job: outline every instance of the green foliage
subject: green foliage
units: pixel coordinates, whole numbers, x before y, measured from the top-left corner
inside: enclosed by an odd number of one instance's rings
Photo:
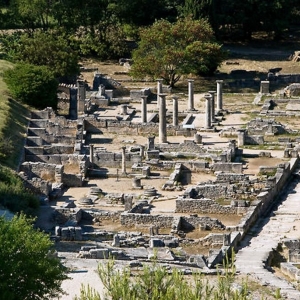
[[[33,220],[27,218],[22,214],[19,216],[15,216],[12,220],[8,221],[4,217],[0,217],[0,259],[1,263],[0,270],[0,294],[2,299],[21,300],[50,299],[58,295],[61,291],[60,287],[62,280],[66,279],[65,269],[57,258],[49,252],[52,246],[49,236],[33,228],[32,224]]]
[[[131,72],[132,76],[138,78],[148,76],[152,78],[163,78],[167,84],[173,87],[182,75],[192,74],[209,74],[215,71],[225,58],[225,54],[222,50],[220,45],[215,41],[212,29],[207,21],[203,19],[197,20],[192,20],[191,18],[180,19],[173,24],[165,20],[156,21],[152,26],[141,31],[141,40],[137,48],[133,53],[133,58],[134,62]]]
[[[79,57],[77,51],[73,49],[75,46],[73,41],[62,33],[58,31],[49,31],[45,32],[37,31],[31,35],[27,34],[21,34],[18,43],[12,43],[7,45],[6,49],[11,53],[14,60],[38,66],[47,66],[57,78],[66,77],[71,77],[77,75],[79,72],[79,64],[78,66]]]
[[[12,153],[14,148],[12,139],[9,137],[0,137],[0,161],[2,161],[8,158]]]
[[[215,283],[211,283],[200,273],[194,273],[193,276],[184,276],[182,272],[175,268],[171,271],[160,265],[155,261],[149,265],[144,265],[137,275],[132,279],[131,269],[115,270],[114,260],[110,260],[105,264],[99,264],[98,271],[100,278],[107,292],[105,299],[120,300],[118,299],[135,300],[141,299],[148,300],[154,300],[158,299],[171,300],[178,299],[201,300],[245,300],[250,299],[248,292],[249,292],[247,282],[243,282],[240,289],[233,289],[233,284],[235,273],[235,267],[231,266],[228,259],[224,264],[224,273],[219,275]],[[81,294],[76,300],[97,300],[101,299],[99,294],[88,286],[87,288],[82,287]]]
[[[49,25],[50,19],[52,6],[51,5],[51,1],[43,0],[10,0],[10,9],[19,21],[21,23],[22,27],[30,31],[37,29],[42,27],[44,30],[48,28],[50,24]]]
[[[24,187],[22,180],[14,173],[11,170],[0,165],[0,205],[6,208],[15,213],[23,211],[27,214],[35,214],[39,206],[39,201],[37,197],[33,195],[30,191],[27,191]]]
[[[56,79],[53,76],[52,72],[45,66],[36,66],[28,64],[17,64],[13,69],[9,69],[4,72],[4,79],[13,97],[23,103],[25,103],[37,108],[43,108],[51,106],[56,107],[56,94],[58,83]]]
[[[91,28],[82,28],[78,31],[77,35],[79,39],[79,46],[81,54],[87,56],[96,56],[100,59],[114,59],[128,54],[128,50],[125,41],[125,34],[123,28],[118,24],[116,20],[109,19],[109,22],[103,21],[100,22],[96,25]]]

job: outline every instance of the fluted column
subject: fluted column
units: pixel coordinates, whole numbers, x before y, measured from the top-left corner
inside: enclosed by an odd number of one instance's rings
[[[159,143],[165,143],[167,142],[167,138],[166,121],[166,94],[159,94],[160,98],[159,117]]]
[[[216,121],[215,116],[215,95],[216,91],[209,91],[209,93],[210,93],[212,97],[211,98],[211,106],[210,104],[211,110],[211,122],[215,122]]]
[[[216,81],[217,85],[217,113],[221,111],[222,111],[223,107],[222,90],[222,88],[223,80],[218,80]]]
[[[160,105],[160,97],[159,95],[163,93],[163,84],[162,86],[163,79],[158,79],[156,80],[157,82],[157,106],[159,109]]]
[[[126,174],[126,146],[124,146],[120,149],[122,149],[122,174]]]
[[[173,97],[173,126],[178,126],[178,97],[174,96]]]
[[[205,94],[205,96],[204,96],[206,100],[206,106],[205,123],[205,129],[210,129],[211,127],[211,107],[210,109],[211,99],[212,98],[211,94]]]
[[[141,103],[141,122],[143,123],[147,123],[147,96],[142,96]]]
[[[188,110],[194,110],[194,80],[190,79],[188,79]]]

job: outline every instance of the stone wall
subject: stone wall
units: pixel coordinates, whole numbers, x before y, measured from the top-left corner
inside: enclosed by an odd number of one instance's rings
[[[131,121],[106,120],[100,120],[93,117],[87,117],[85,120],[85,128],[88,132],[93,133],[114,133],[126,135],[158,135],[159,123],[148,123],[144,124],[138,123],[131,123]],[[177,135],[192,136],[197,130],[192,130],[186,129],[168,124],[167,127],[167,135],[172,136]]]
[[[135,226],[139,225],[139,226],[143,225],[144,226],[153,226],[151,225],[157,226],[163,228],[171,228],[172,226],[174,217],[172,216],[160,215],[154,215],[137,213],[133,213],[123,212],[120,217],[121,219],[121,225],[128,227]]]
[[[178,217],[163,215],[152,215],[148,214],[136,213],[123,212],[120,216],[121,221],[121,225],[128,227],[137,226],[148,226],[146,227],[154,226],[162,228],[169,228],[176,231],[181,230],[189,230],[197,228],[205,228],[205,230],[216,229],[224,229],[225,227],[219,220],[208,217],[204,217],[192,216],[188,217],[184,216]]]
[[[83,179],[84,179],[82,175],[80,174],[63,174],[62,178],[63,184],[69,187],[81,187],[83,184]]]
[[[283,273],[287,275],[291,278],[298,281],[300,280],[300,272],[299,268],[290,263],[281,262],[280,265],[280,269]]]
[[[282,164],[278,167],[275,175],[276,181],[274,185],[270,187],[266,191],[262,191],[257,197],[257,200],[251,203],[253,205],[248,208],[248,210],[246,214],[241,220],[238,226],[237,225],[238,229],[242,234],[243,237],[250,228],[257,220],[260,217],[267,214],[272,206],[276,201],[281,193],[284,192],[286,185],[290,179],[292,174],[296,168],[299,162],[299,158],[292,158],[288,163]]]
[[[202,230],[223,229],[226,227],[217,219],[208,217],[188,216],[190,217],[185,216],[181,218],[181,228],[179,229],[188,230],[198,229]]]
[[[249,145],[263,145],[264,143],[264,137],[261,135],[245,135],[244,140],[244,144]]]
[[[221,162],[223,163],[214,163],[212,169],[213,167],[213,171],[218,172],[220,171],[230,173],[236,173],[241,174],[243,169],[243,167],[242,163],[232,163],[226,162],[228,163]]]
[[[37,163],[28,162],[24,162],[20,167],[20,172],[24,172],[28,178],[29,179],[33,179],[31,178],[36,177],[47,180],[55,182],[56,180],[56,171],[57,165],[53,164]]]
[[[222,173],[217,173],[216,176],[218,182],[230,182],[230,183],[234,182],[238,182],[247,180],[247,181],[249,180],[249,176],[244,174],[240,174],[230,173],[220,172]]]
[[[176,202],[176,213],[190,213],[211,214],[236,214],[237,212],[237,208],[232,206],[224,206],[219,204],[215,201],[210,199],[177,199]]]
[[[56,209],[54,212],[52,217],[56,224],[63,225],[64,225],[68,222],[69,223],[73,223],[73,225],[77,225],[82,219],[83,211],[80,209],[76,208],[72,209],[68,208],[56,208]]]
[[[228,184],[200,184],[202,185],[197,185],[195,188],[196,193],[197,191],[197,196],[196,198],[206,198],[213,199],[226,198],[228,193],[228,188],[229,190]],[[196,197],[191,196],[190,198],[194,198]]]

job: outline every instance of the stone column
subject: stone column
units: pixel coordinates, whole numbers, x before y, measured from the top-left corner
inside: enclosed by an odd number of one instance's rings
[[[243,131],[238,131],[238,147],[244,146],[245,144],[245,132]]]
[[[159,143],[165,143],[167,142],[167,138],[166,121],[166,94],[159,94],[160,98],[159,117]]]
[[[136,189],[140,189],[142,187],[141,184],[141,179],[137,177],[134,177],[132,180],[132,187]]]
[[[155,136],[148,136],[148,149],[146,150],[153,150],[155,149],[155,145],[154,140],[155,140]]]
[[[216,122],[215,115],[215,95],[216,91],[209,91],[209,93],[210,93],[212,97],[211,98],[211,122]]]
[[[93,167],[94,159],[93,160],[94,157],[94,145],[92,144],[90,144],[90,162]]]
[[[217,85],[217,113],[221,111],[222,111],[223,107],[222,94],[222,88],[223,80],[218,80],[216,81]]]
[[[260,93],[263,94],[269,94],[269,81],[261,81],[260,88]]]
[[[174,96],[173,97],[173,126],[178,126],[178,97]]]
[[[78,80],[77,83],[78,92],[77,97],[77,113],[78,115],[82,115],[84,113],[85,109],[85,101],[86,95],[85,82],[82,80]]]
[[[194,138],[194,142],[197,144],[201,144],[202,142],[202,137],[199,133],[195,133]]]
[[[141,122],[143,123],[147,123],[147,96],[142,96],[141,99],[142,97],[141,106]]]
[[[122,149],[122,174],[126,174],[126,146],[123,146]]]
[[[211,98],[212,98],[211,94],[205,94],[204,98],[206,99],[206,106],[205,123],[205,127],[206,129],[210,129],[211,127],[211,108],[210,106],[211,102]]]
[[[145,153],[145,146],[141,145],[140,148],[140,155],[143,160]]]
[[[157,79],[157,106],[159,109],[160,105],[160,97],[159,95],[163,93],[163,84],[162,86],[163,79]]]
[[[190,79],[188,79],[188,110],[194,110],[194,80]]]

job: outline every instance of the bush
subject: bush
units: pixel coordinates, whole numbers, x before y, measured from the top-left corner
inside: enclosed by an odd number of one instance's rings
[[[12,212],[20,212],[22,211],[27,214],[34,215],[39,207],[39,201],[37,197],[28,191],[24,188],[22,180],[8,168],[5,168],[0,165],[0,205],[8,209]]]
[[[47,67],[43,66],[37,66],[29,64],[25,64],[17,64],[13,69],[9,69],[4,72],[4,79],[13,97],[17,100],[34,107],[40,109],[47,107],[56,107],[57,103],[56,94],[57,93],[58,81],[54,77],[51,71]]]

